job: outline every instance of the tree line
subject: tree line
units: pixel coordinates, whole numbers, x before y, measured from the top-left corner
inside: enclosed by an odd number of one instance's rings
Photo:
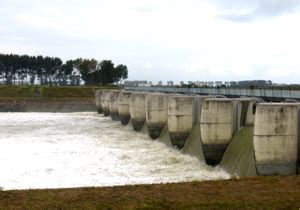
[[[61,59],[57,57],[20,55],[10,54],[0,54],[0,83],[9,85],[24,84],[59,85],[80,85],[82,79],[86,85],[107,85],[120,82],[128,77],[128,71],[127,66],[122,64],[115,66],[111,60],[106,60],[98,61],[94,59],[86,59],[80,58],[73,60],[69,60],[64,63]]]

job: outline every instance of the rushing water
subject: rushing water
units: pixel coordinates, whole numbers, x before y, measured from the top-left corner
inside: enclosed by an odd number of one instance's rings
[[[129,126],[123,126],[118,122],[114,122],[109,118],[93,113],[0,113],[0,188],[5,189],[53,188],[96,186],[106,186],[136,184],[176,182],[198,180],[221,179],[229,178],[228,174],[221,169],[209,167],[195,158],[185,155],[174,149],[167,147],[162,143],[150,140],[146,134],[136,132]]]

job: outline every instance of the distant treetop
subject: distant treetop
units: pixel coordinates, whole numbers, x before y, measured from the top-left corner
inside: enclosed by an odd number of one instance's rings
[[[56,57],[50,57],[7,54],[0,54],[0,84],[3,83],[8,85],[17,84],[24,84],[59,85],[80,85],[83,80],[85,85],[107,85],[120,82],[128,77],[128,70],[126,65],[121,64],[115,67],[114,63],[110,60],[97,61],[96,59],[84,59],[80,58],[73,60],[69,60],[63,63],[61,59]]]

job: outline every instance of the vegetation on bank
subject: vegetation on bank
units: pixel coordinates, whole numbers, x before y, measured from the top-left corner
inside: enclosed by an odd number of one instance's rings
[[[43,85],[66,85],[79,86],[82,80],[85,82],[85,85],[107,85],[117,83],[121,80],[128,78],[128,71],[127,66],[122,64],[115,66],[111,60],[106,60],[98,61],[95,59],[88,59],[78,58],[74,60],[69,60],[64,63],[60,58],[54,57],[50,57],[7,54],[0,54],[0,84],[3,83],[7,85],[17,84],[28,85],[40,84]]]
[[[96,89],[116,89],[119,87],[115,86],[82,86],[78,87],[76,86],[72,87],[66,86],[51,86],[53,87],[45,86],[0,86],[0,98],[94,98]]]
[[[7,209],[140,209],[222,209],[298,209],[300,206],[300,176],[294,176],[276,177],[261,177],[225,180],[182,183],[167,184],[145,185],[92,188],[54,189],[0,191],[0,207]]]

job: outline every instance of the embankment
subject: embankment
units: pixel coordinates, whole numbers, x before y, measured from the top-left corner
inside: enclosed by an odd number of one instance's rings
[[[0,191],[0,206],[4,209],[298,209],[300,205],[300,176],[272,177],[261,177],[226,180],[198,182],[180,183],[149,185],[123,186],[96,188],[51,189],[35,190],[26,190]]]
[[[73,112],[92,111],[96,111],[95,102],[95,90],[101,88],[97,87],[57,87],[35,86],[0,86],[0,112]],[[110,87],[102,87],[105,88],[112,88]]]
[[[91,98],[0,98],[0,112],[75,112],[92,111],[96,111],[94,100]]]

